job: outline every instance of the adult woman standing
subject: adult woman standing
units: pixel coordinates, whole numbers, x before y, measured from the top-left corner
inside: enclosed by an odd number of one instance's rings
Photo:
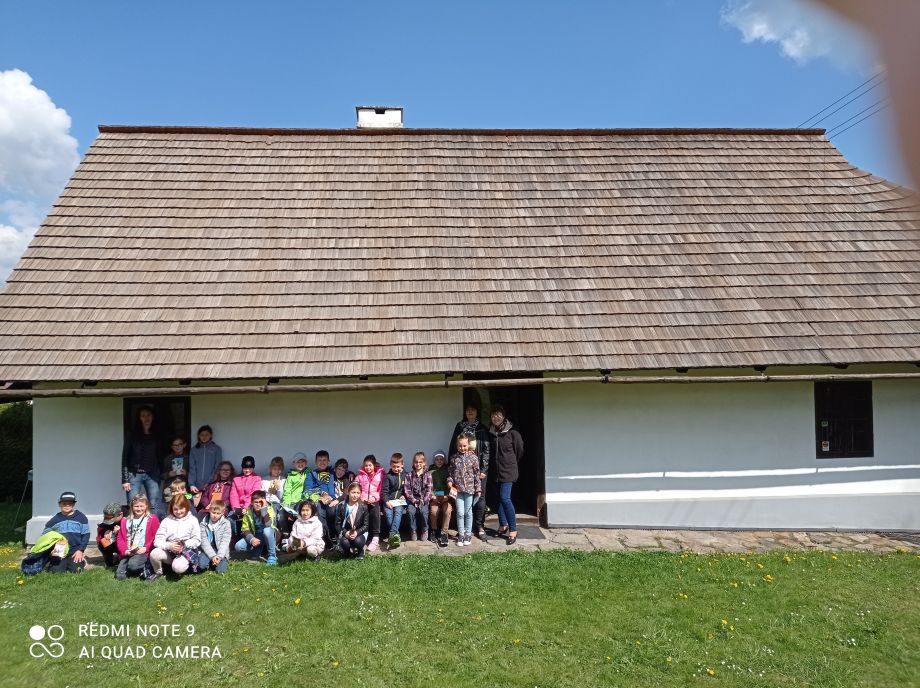
[[[151,506],[155,509],[159,508],[161,495],[159,483],[161,476],[161,460],[169,451],[168,443],[156,427],[154,408],[146,405],[140,408],[132,429],[126,436],[122,457],[122,487],[128,494],[129,503],[139,494],[145,494]]]
[[[510,545],[516,543],[517,533],[516,515],[511,498],[512,485],[519,478],[519,464],[523,456],[523,441],[520,434],[506,417],[504,407],[495,404],[490,411],[491,425],[489,431],[492,437],[491,453],[492,455],[490,477],[498,486],[499,500],[498,513],[500,526],[498,535],[507,535],[506,543]]]

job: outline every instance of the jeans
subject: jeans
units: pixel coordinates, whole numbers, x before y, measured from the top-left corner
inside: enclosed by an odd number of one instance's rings
[[[367,533],[361,533],[353,540],[349,540],[343,533],[338,540],[338,546],[344,556],[349,557],[357,556],[362,554],[367,540]]]
[[[267,527],[253,535],[261,543],[256,546],[251,545],[245,538],[241,538],[236,544],[234,549],[238,552],[246,553],[251,557],[255,557],[260,555],[264,552],[268,559],[276,558],[276,548],[275,529]]]
[[[161,515],[165,512],[165,506],[162,502],[160,485],[158,476],[153,476],[147,473],[128,473],[128,478],[131,488],[128,494],[128,503],[130,504],[134,497],[140,494],[146,494],[151,510]]]
[[[413,531],[417,531],[423,533],[428,531],[429,508],[428,504],[418,504],[420,505],[409,504],[407,508],[410,526]]]
[[[462,538],[471,535],[472,523],[472,510],[473,502],[475,498],[473,494],[463,492],[459,492],[456,497],[457,515],[457,524],[458,538]]]
[[[322,525],[324,538],[331,542],[335,542],[335,533],[333,532],[335,528],[335,507],[331,507],[318,500],[314,503],[316,506],[316,514]]]
[[[392,536],[399,533],[404,509],[403,506],[388,507],[384,506],[383,508],[386,519],[389,526],[389,535]]]
[[[515,510],[511,498],[511,494],[513,482],[498,482],[499,490],[499,500],[498,513],[500,526],[503,527],[507,526],[512,533],[517,531]]]
[[[128,576],[139,576],[143,571],[147,562],[147,554],[135,554],[125,556],[118,562],[117,571],[118,574]]]
[[[199,568],[202,572],[212,569],[221,574],[226,573],[228,569],[229,563],[228,559],[222,557],[216,566],[211,562],[211,558],[207,556],[204,552],[200,552],[198,564]]]

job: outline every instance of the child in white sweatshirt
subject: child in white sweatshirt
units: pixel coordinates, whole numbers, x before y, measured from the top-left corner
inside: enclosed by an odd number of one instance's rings
[[[293,525],[288,546],[288,552],[299,556],[304,555],[314,559],[318,558],[323,552],[325,545],[323,538],[323,529],[322,524],[316,513],[316,506],[311,500],[303,500],[298,507],[299,517]]]
[[[182,575],[194,564],[194,569],[197,570],[199,548],[201,544],[200,524],[190,512],[191,508],[189,501],[184,495],[176,495],[169,504],[168,514],[159,525],[153,541],[153,548],[149,558],[153,573],[147,577],[147,582],[152,582],[163,576],[163,563],[169,563],[174,573]]]

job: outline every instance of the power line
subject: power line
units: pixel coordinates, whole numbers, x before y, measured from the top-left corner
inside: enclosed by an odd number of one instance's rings
[[[858,95],[852,98],[811,124],[812,127],[824,121],[841,110],[847,107],[863,96],[865,95],[878,86],[884,83],[884,81],[879,81]]]
[[[884,103],[886,108],[889,100],[887,96],[882,98],[845,120],[838,123],[829,129],[826,133],[827,136],[831,136],[835,130],[839,129],[844,125],[863,114]]]
[[[841,130],[836,132],[834,135],[836,137],[847,131],[860,123],[865,120],[875,115],[884,110],[888,107],[890,103],[886,103],[876,111],[872,112]]]
[[[841,102],[873,81],[883,76],[882,80],[873,85],[864,92],[855,97],[836,110],[809,126],[813,126],[826,118],[851,102],[855,100],[884,82],[886,79],[884,71],[880,71],[843,96],[805,120],[796,127],[801,128],[808,124],[817,117],[835,105]]]

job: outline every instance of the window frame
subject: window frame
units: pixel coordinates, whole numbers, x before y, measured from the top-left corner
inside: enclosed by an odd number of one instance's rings
[[[813,386],[815,417],[815,450],[817,459],[836,459],[869,458],[874,457],[874,410],[872,380],[867,381],[815,381]],[[868,445],[857,449],[852,447],[853,430],[860,425],[863,426],[864,433],[868,435]],[[833,438],[848,434],[852,437],[850,446],[843,445],[843,449],[838,449],[841,445],[840,441],[835,442]],[[829,442],[829,450],[823,450],[824,441]]]

